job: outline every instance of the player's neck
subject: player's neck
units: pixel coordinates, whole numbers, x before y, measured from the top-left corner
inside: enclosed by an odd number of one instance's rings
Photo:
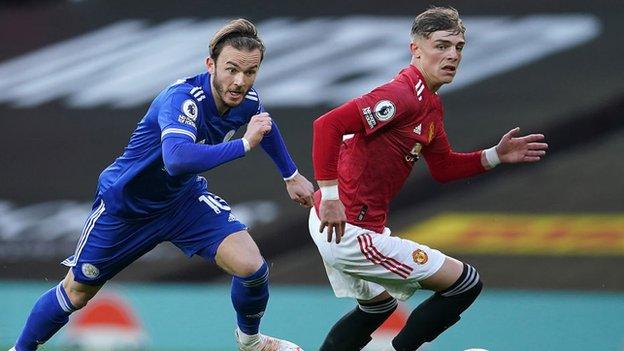
[[[425,81],[425,84],[427,88],[430,92],[435,93],[439,90],[442,85],[442,83],[433,83],[436,81],[430,77],[421,65],[419,61],[413,58],[410,64],[418,69],[418,70],[423,77]]]

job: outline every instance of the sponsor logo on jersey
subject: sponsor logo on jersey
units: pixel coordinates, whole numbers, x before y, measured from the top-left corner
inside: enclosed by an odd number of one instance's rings
[[[230,213],[228,217],[228,222],[232,222],[237,220],[236,216],[231,213]]]
[[[395,115],[396,109],[395,105],[389,100],[382,100],[377,102],[374,108],[374,113],[376,118],[380,121],[387,121],[391,119]]]
[[[418,249],[414,251],[413,250],[412,257],[415,263],[420,264],[424,264],[428,262],[428,256],[425,251],[421,250],[422,249]]]
[[[224,137],[223,142],[227,142],[228,141],[232,138],[236,131],[237,130],[230,130]]]
[[[406,161],[411,162],[418,160],[420,157],[420,153],[422,149],[422,144],[417,142],[410,151],[410,154],[405,156]]]
[[[81,270],[84,276],[91,279],[94,279],[98,277],[100,273],[98,268],[93,265],[89,263],[83,263],[81,267]]]
[[[367,205],[363,205],[360,211],[357,216],[357,220],[360,221],[362,221],[364,218],[368,210],[368,206]]]
[[[375,127],[377,123],[377,122],[373,116],[372,111],[370,107],[367,107],[362,109],[363,116],[364,116],[368,124],[371,129]]]
[[[191,126],[195,128],[196,128],[196,124],[194,120],[192,118],[185,115],[179,115],[178,117],[178,121],[181,123],[183,123]]]
[[[414,133],[418,135],[420,135],[422,131],[422,125],[420,122],[413,130]]]

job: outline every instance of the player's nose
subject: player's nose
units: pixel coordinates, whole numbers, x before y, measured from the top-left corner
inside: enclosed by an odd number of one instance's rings
[[[244,86],[244,74],[240,73],[234,76],[234,80],[233,82],[236,86],[240,87]]]

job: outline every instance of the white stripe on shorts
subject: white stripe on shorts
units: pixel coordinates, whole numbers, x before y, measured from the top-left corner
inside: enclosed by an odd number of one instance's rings
[[[70,261],[67,260],[63,261],[63,264],[71,267],[75,266],[78,261],[79,256],[86,243],[87,239],[97,220],[105,210],[105,205],[102,200],[100,204],[96,209],[88,218],[84,226],[74,254],[74,258]]]

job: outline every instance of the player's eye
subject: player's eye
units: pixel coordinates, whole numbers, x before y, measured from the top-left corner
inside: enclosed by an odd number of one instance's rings
[[[226,68],[226,71],[232,74],[235,74],[237,72],[235,68],[231,67],[227,67],[229,68]]]
[[[247,71],[244,73],[248,76],[252,76],[256,75],[257,72],[254,70],[252,71]]]

